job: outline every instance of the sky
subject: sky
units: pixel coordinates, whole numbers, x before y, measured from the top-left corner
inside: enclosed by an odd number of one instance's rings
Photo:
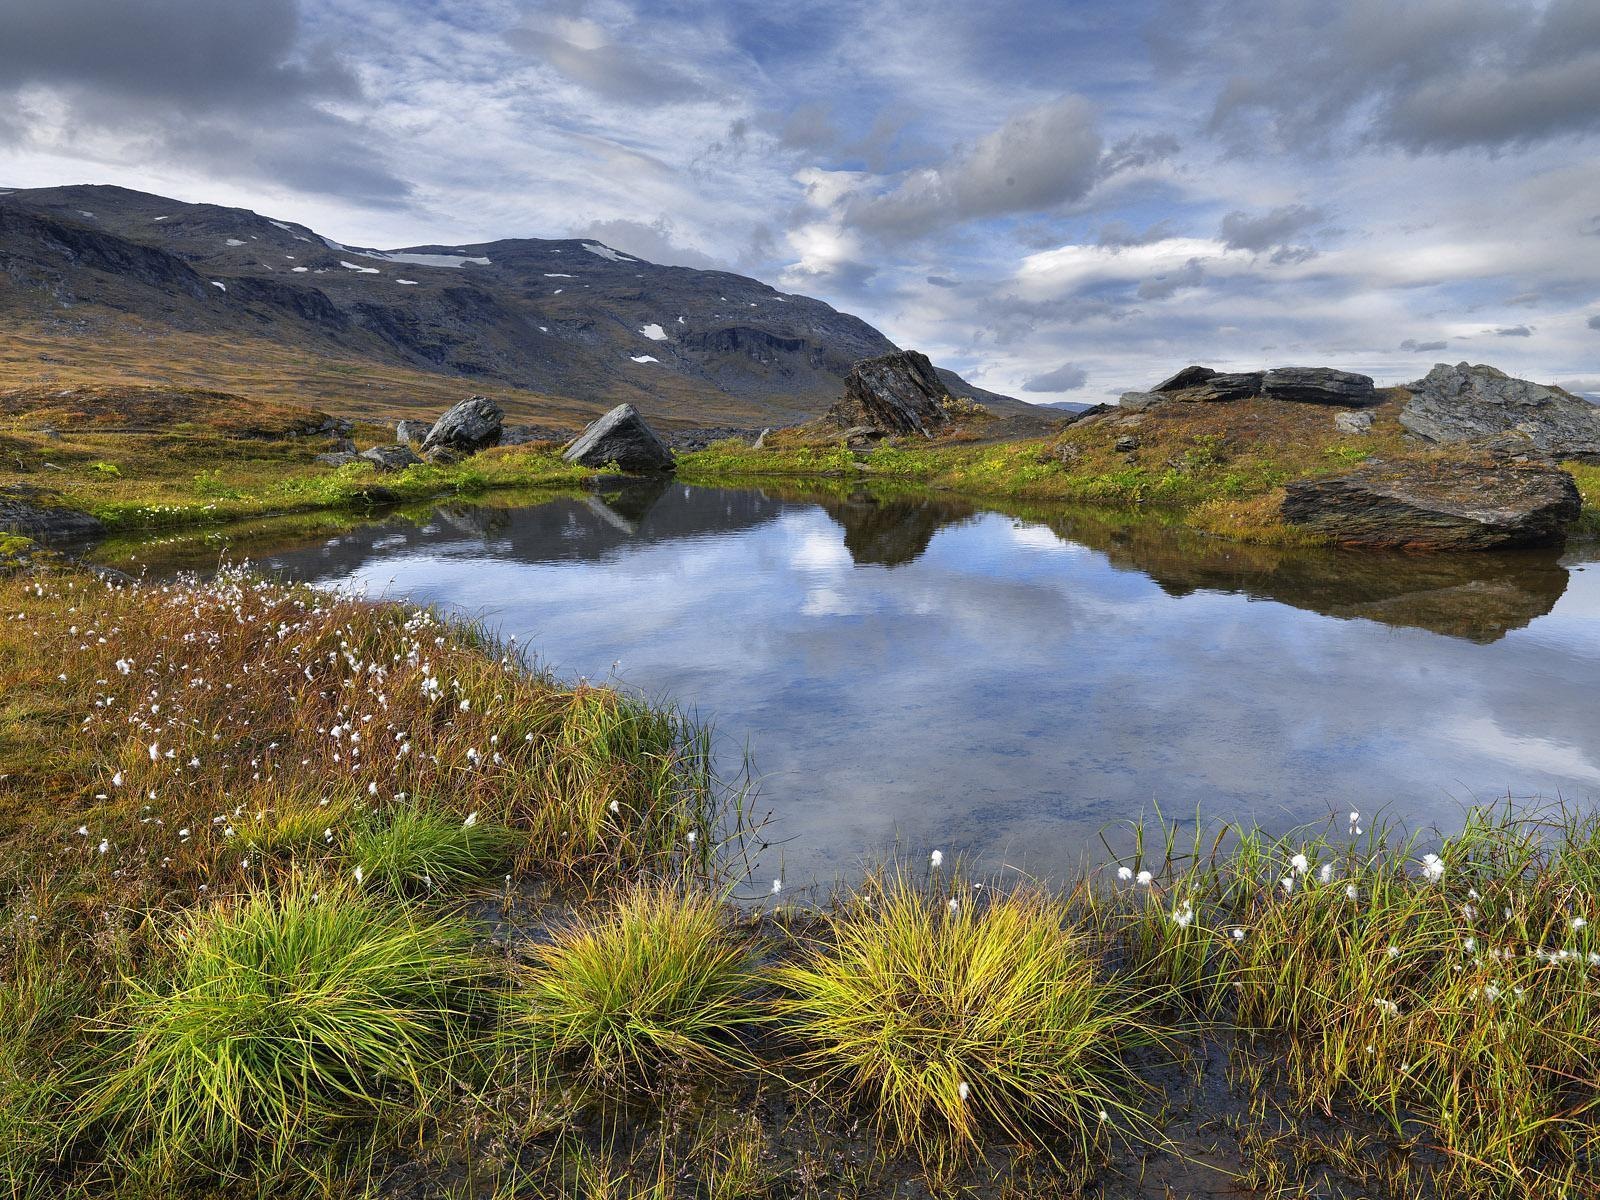
[[[1588,0],[789,0],[0,0],[0,187],[109,183],[301,221],[344,243],[386,247],[527,237],[589,236],[652,261],[736,270],[854,312],[982,386],[1035,400],[1102,401],[1198,361],[1224,369],[1328,364],[1403,383],[1440,361],[1468,360],[1600,395],[1600,2]]]

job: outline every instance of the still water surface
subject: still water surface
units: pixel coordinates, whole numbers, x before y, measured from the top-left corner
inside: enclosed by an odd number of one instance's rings
[[[460,505],[371,522],[307,544],[236,546],[266,567],[315,583],[357,585],[476,616],[535,650],[543,667],[674,699],[712,721],[730,762],[749,746],[773,840],[756,873],[798,885],[850,876],[897,839],[909,855],[932,849],[1052,877],[1101,851],[1097,831],[1151,810],[1259,822],[1281,829],[1354,809],[1449,828],[1470,800],[1537,796],[1589,807],[1600,795],[1600,569],[1597,550],[1453,558],[1275,550],[1218,543],[1144,521],[1064,509],[988,511],[958,501],[690,488],[673,482],[514,508]]]

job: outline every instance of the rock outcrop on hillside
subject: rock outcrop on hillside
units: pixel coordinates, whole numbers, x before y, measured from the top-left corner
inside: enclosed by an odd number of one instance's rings
[[[1399,421],[1412,434],[1433,443],[1455,443],[1507,436],[1525,441],[1528,450],[1544,457],[1600,460],[1600,407],[1562,390],[1511,377],[1491,366],[1437,363],[1426,377],[1406,386],[1412,395],[1400,412]]]
[[[1151,388],[1150,393],[1188,402],[1224,402],[1258,396],[1293,402],[1358,407],[1376,404],[1378,399],[1372,377],[1328,367],[1278,367],[1263,371],[1220,373],[1208,367],[1192,364]]]
[[[432,451],[445,450],[468,455],[499,443],[504,415],[498,404],[484,396],[472,396],[456,404],[436,421],[423,441],[422,448],[425,454]]]
[[[1571,474],[1543,464],[1484,461],[1372,462],[1341,476],[1289,482],[1280,513],[1285,521],[1329,536],[1341,545],[1414,550],[1484,550],[1561,544],[1581,508],[1581,499]]]
[[[899,351],[857,362],[846,378],[844,396],[829,409],[825,419],[841,429],[867,429],[889,434],[919,433],[928,437],[949,419],[943,405],[949,393],[926,356],[916,351]]]
[[[625,472],[642,473],[674,470],[675,463],[672,453],[630,403],[618,406],[594,422],[564,450],[563,457],[566,462],[597,468],[612,466]]]
[[[1195,402],[1223,402],[1259,395],[1264,372],[1222,373],[1200,365],[1191,365],[1151,388],[1152,392],[1180,400]]]

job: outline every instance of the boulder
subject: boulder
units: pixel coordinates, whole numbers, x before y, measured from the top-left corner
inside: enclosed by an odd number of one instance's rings
[[[400,420],[396,426],[396,439],[399,444],[403,445],[422,444],[432,429],[424,422],[412,420]]]
[[[436,421],[422,442],[424,450],[443,448],[470,454],[497,444],[500,440],[504,415],[500,407],[487,397],[473,396],[455,405]]]
[[[1514,378],[1488,365],[1438,364],[1422,379],[1406,386],[1412,395],[1399,414],[1400,423],[1409,431],[1428,442],[1453,443],[1511,435],[1524,439],[1527,448],[1547,457],[1600,460],[1600,407],[1560,389]]]
[[[1261,394],[1267,398],[1304,403],[1314,403],[1356,407],[1374,404],[1377,398],[1372,377],[1325,367],[1278,367],[1265,372],[1261,384]]]
[[[393,472],[402,470],[409,466],[421,464],[423,460],[413,453],[406,445],[390,445],[370,448],[359,455],[360,459],[372,463],[379,472]]]
[[[1166,401],[1168,397],[1158,392],[1147,392],[1130,391],[1121,394],[1116,407],[1123,411],[1138,412]]]
[[[1523,546],[1560,545],[1580,512],[1581,500],[1572,476],[1552,466],[1487,461],[1373,462],[1342,476],[1290,482],[1280,511],[1287,523],[1328,535],[1340,544],[1412,550],[1488,550]]]
[[[1351,411],[1335,413],[1334,424],[1337,431],[1345,434],[1356,435],[1364,435],[1370,432],[1374,418],[1370,412],[1362,411]]]
[[[20,486],[0,490],[0,532],[23,536],[44,544],[81,542],[97,538],[105,533],[105,527],[99,519],[85,512],[60,506],[50,502],[59,499],[55,494],[31,487]]]
[[[316,454],[312,460],[317,464],[336,468],[361,461],[361,456],[351,451],[341,451]]]
[[[916,351],[899,351],[857,362],[846,379],[844,396],[830,408],[825,418],[841,429],[868,427],[889,434],[919,433],[930,438],[934,429],[949,421],[942,403],[949,394],[926,356]]]
[[[1218,373],[1213,369],[1199,365],[1192,365],[1182,369],[1150,389],[1153,393],[1169,393],[1186,390],[1199,385],[1215,377]]]
[[[580,436],[568,445],[563,454],[564,461],[591,467],[615,466],[624,472],[639,473],[673,470],[675,465],[672,453],[632,405],[626,403],[618,406],[588,426]]]

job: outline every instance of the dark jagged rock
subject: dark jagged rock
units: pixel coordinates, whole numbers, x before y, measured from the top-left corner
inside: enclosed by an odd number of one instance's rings
[[[844,396],[828,410],[827,420],[842,429],[866,427],[889,434],[919,433],[931,437],[934,429],[945,424],[949,419],[942,405],[948,394],[927,356],[915,351],[899,351],[857,362],[846,378]]]
[[[1372,377],[1325,367],[1279,367],[1266,371],[1261,382],[1261,394],[1269,398],[1288,401],[1358,407],[1377,403],[1377,398]]]
[[[612,465],[625,472],[642,473],[673,470],[675,464],[672,453],[630,403],[618,406],[588,426],[583,433],[566,448],[563,457],[566,462],[598,468]]]
[[[359,458],[373,464],[379,472],[393,472],[403,470],[408,466],[421,464],[422,460],[405,445],[391,445],[370,448],[360,454]]]
[[[1572,475],[1550,466],[1500,462],[1375,462],[1340,477],[1294,481],[1288,484],[1281,512],[1284,521],[1330,536],[1339,544],[1417,550],[1480,550],[1561,544],[1580,511],[1581,500]]]
[[[1453,443],[1510,435],[1522,439],[1525,450],[1556,458],[1600,459],[1600,407],[1559,389],[1508,376],[1491,366],[1439,363],[1422,379],[1406,386],[1412,394],[1398,418],[1408,431],[1432,443]]]
[[[1173,375],[1152,387],[1150,391],[1156,393],[1169,393],[1186,390],[1206,382],[1219,374],[1213,369],[1199,365],[1192,365],[1182,369]]]
[[[51,493],[31,487],[0,488],[0,532],[23,536],[44,544],[80,542],[97,538],[105,533],[105,527],[99,519],[87,513],[59,506],[50,502],[57,498]]]
[[[1264,372],[1220,373],[1202,367],[1190,367],[1151,390],[1163,396],[1182,401],[1207,403],[1224,402],[1256,396],[1260,391]],[[1180,382],[1183,386],[1173,387],[1174,381]]]
[[[422,443],[424,451],[442,448],[470,454],[497,444],[500,440],[504,414],[498,405],[485,396],[472,396],[455,405],[437,420]]]
[[[424,442],[431,428],[425,422],[412,420],[400,420],[396,426],[396,441],[403,445],[420,444]]]

